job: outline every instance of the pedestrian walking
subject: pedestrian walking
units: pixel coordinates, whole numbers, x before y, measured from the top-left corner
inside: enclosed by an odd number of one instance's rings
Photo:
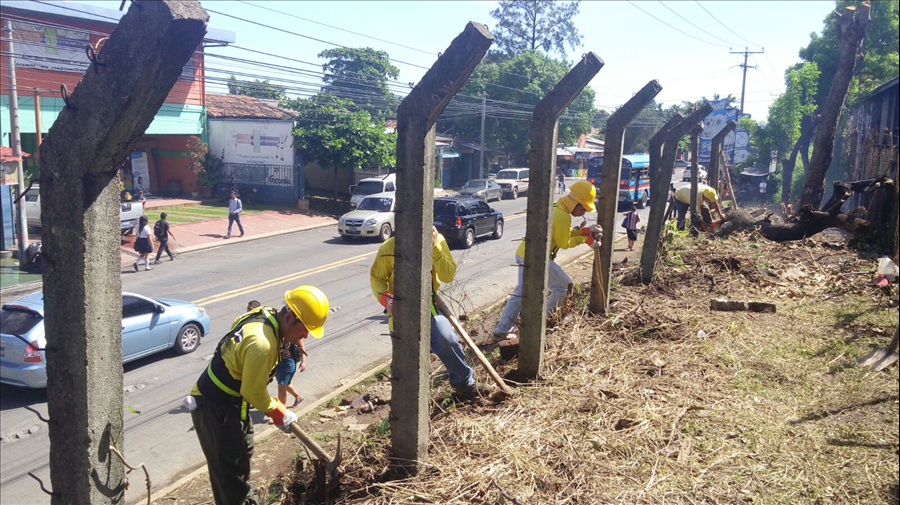
[[[154,234],[158,243],[157,252],[154,264],[161,264],[160,258],[164,250],[173,262],[175,258],[175,254],[169,249],[168,242],[169,237],[175,240],[174,234],[171,231],[170,226],[167,220],[167,213],[163,211],[160,215],[160,219],[154,224]]]
[[[599,249],[603,230],[597,225],[575,229],[571,227],[571,216],[580,217],[595,210],[596,188],[588,181],[578,181],[573,184],[569,194],[562,197],[553,204],[552,213],[551,247],[549,267],[549,283],[550,293],[547,305],[547,315],[552,314],[563,301],[569,292],[572,280],[555,261],[558,250],[571,248],[585,243],[595,249]],[[516,249],[515,260],[518,267],[518,284],[503,310],[493,333],[493,337],[495,341],[508,339],[520,313],[524,279],[525,238]]]
[[[448,372],[450,384],[458,395],[466,397],[489,394],[491,389],[475,381],[473,370],[466,362],[465,353],[447,317],[437,308],[432,299],[431,304],[431,327],[430,346],[431,352],[438,356]],[[388,326],[393,336],[394,251],[394,236],[382,244],[370,269],[370,283],[373,293],[389,317]],[[442,282],[449,283],[454,279],[457,267],[446,241],[436,228],[432,227],[432,249],[431,253],[433,261],[432,274],[433,293],[437,292]]]
[[[557,174],[557,189],[559,193],[565,193],[566,189],[565,178],[565,174],[562,169],[558,169]]]
[[[279,350],[284,342],[298,343],[310,335],[321,339],[329,310],[328,298],[318,288],[307,285],[285,292],[284,305],[280,310],[266,307],[259,307],[237,318],[230,331],[221,339],[208,366],[200,375],[184,404],[190,411],[194,428],[207,462],[215,505],[241,505],[258,503],[257,497],[249,483],[254,442],[253,422],[248,413],[250,405],[264,413],[283,431],[289,433],[291,424],[297,421],[297,415],[268,393],[267,384],[279,361]]]
[[[134,245],[134,249],[139,255],[133,265],[135,272],[139,271],[139,265],[142,259],[145,263],[145,271],[151,270],[149,256],[153,251],[153,247],[152,234],[148,219],[146,215],[142,215],[139,219],[139,223],[135,230],[136,239]]]
[[[290,393],[294,398],[294,403],[289,407],[294,408],[304,400],[303,396],[299,394],[292,384],[292,380],[297,370],[301,373],[306,370],[306,352],[302,339],[298,345],[290,342],[285,342],[280,349],[280,359],[276,371],[276,379],[278,387],[278,399],[283,405],[287,406],[287,394]]]
[[[240,237],[244,236],[244,230],[240,219],[240,215],[242,211],[242,202],[237,196],[235,192],[231,192],[229,203],[229,213],[228,217],[229,221],[227,230],[226,239],[231,237],[232,229],[233,224],[236,222],[240,232]]]
[[[625,217],[622,223],[622,227],[626,230],[629,251],[633,251],[634,244],[637,239],[637,226],[641,219],[637,212],[637,207],[632,203],[630,211],[624,214]]]

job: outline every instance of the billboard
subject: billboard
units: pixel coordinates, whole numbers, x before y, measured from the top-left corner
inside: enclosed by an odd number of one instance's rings
[[[223,120],[209,119],[209,151],[215,156],[220,157],[225,164],[244,164],[278,166],[294,166],[294,150],[292,146],[293,137],[291,131],[294,123],[290,120]]]
[[[707,166],[711,160],[712,138],[722,130],[729,121],[737,119],[738,109],[728,108],[728,99],[723,99],[709,102],[713,107],[713,111],[703,120],[703,130],[700,135],[698,162]],[[732,155],[731,151],[734,143],[734,133],[730,133],[723,141],[723,148],[725,152],[725,160],[730,160]]]
[[[735,165],[745,162],[750,157],[749,148],[750,150],[749,139],[749,132],[745,129],[738,126],[735,130],[734,134],[733,147],[731,155],[726,157],[726,161],[730,164]],[[750,118],[750,114],[741,114],[738,119]],[[726,139],[726,144],[728,144],[728,139]],[[731,133],[728,137],[732,137]]]
[[[83,73],[90,63],[85,50],[86,46],[91,42],[89,34],[82,32],[17,21],[12,22],[16,54],[16,67]]]

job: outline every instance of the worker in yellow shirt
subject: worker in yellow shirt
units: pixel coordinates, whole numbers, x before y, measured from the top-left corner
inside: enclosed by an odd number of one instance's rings
[[[437,309],[432,301],[430,349],[441,360],[448,372],[450,384],[460,396],[488,395],[491,389],[475,381],[472,368],[466,363],[464,350],[446,316]],[[374,295],[389,316],[389,330],[393,332],[394,252],[394,238],[392,237],[382,244],[370,269],[370,285]],[[432,258],[433,262],[432,275],[433,293],[438,292],[441,282],[450,283],[455,276],[457,267],[445,238],[432,226]]]
[[[677,226],[678,230],[684,230],[686,216],[690,205],[691,185],[686,185],[676,190],[674,194],[675,200],[675,209],[677,213]],[[708,203],[710,207],[718,213],[718,220],[723,217],[721,209],[718,202],[718,196],[715,189],[705,184],[698,183],[698,199],[696,212],[700,214],[700,208],[704,203]]]
[[[579,181],[571,185],[569,194],[558,199],[553,205],[551,216],[551,247],[549,267],[549,283],[550,293],[547,305],[548,315],[557,309],[567,295],[572,280],[555,261],[559,249],[567,249],[583,244],[599,249],[603,231],[598,225],[572,229],[570,216],[579,217],[595,210],[596,189],[593,184],[586,181]],[[503,310],[493,333],[494,341],[504,340],[511,337],[511,332],[520,313],[524,278],[525,241],[523,238],[516,252],[515,259],[518,269],[518,284]]]
[[[184,403],[191,412],[193,424],[208,464],[209,476],[216,505],[257,504],[257,499],[249,483],[251,458],[254,446],[253,424],[248,414],[248,405],[265,413],[283,431],[288,432],[290,424],[297,421],[297,415],[268,394],[267,385],[274,374],[283,342],[297,343],[311,335],[316,338],[323,337],[323,327],[329,312],[328,298],[317,288],[307,285],[285,292],[285,304],[279,311],[266,307],[258,307],[237,318],[228,334],[221,340],[206,370],[202,373]]]

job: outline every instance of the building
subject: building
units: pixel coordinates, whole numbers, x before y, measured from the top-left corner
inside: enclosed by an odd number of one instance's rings
[[[113,31],[124,12],[70,2],[36,2],[11,0],[3,2],[0,17],[12,24],[22,150],[33,152],[36,146],[35,96],[39,98],[42,132],[45,136],[64,106],[61,89],[65,87],[69,93],[73,92],[90,64],[85,49],[88,44],[102,47],[102,42]],[[208,33],[183,72],[135,150],[120,170],[126,189],[142,188],[152,193],[182,194],[196,191],[197,175],[189,169],[188,139],[193,135],[206,139],[206,119],[204,47],[235,43],[235,33],[208,27]],[[0,143],[10,146],[7,60],[3,56],[4,69],[0,74],[0,118]],[[26,174],[33,178],[39,171],[32,158],[26,161]],[[5,55],[9,49],[5,39],[0,46]]]

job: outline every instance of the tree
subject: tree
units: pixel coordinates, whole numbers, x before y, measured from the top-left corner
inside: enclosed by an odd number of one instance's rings
[[[542,50],[547,53],[555,51],[565,60],[567,47],[574,49],[581,44],[582,38],[574,23],[574,18],[579,12],[579,0],[567,3],[557,2],[550,0],[506,0],[499,2],[499,6],[490,13],[498,22],[494,33],[496,46],[508,55],[513,56],[526,51]]]
[[[295,99],[286,101],[285,105],[299,113],[297,125],[293,131],[295,147],[300,155],[310,160],[317,160],[322,168],[332,167],[336,173],[338,169],[351,169],[363,167],[387,167],[395,165],[396,134],[386,132],[382,121],[373,122],[368,112],[357,110],[353,102],[328,94],[319,94],[307,99]]]
[[[366,110],[376,121],[395,117],[399,99],[388,89],[388,79],[398,79],[400,70],[390,63],[388,52],[365,48],[338,48],[322,51],[318,56],[329,60],[323,66],[324,75],[323,80],[326,84],[322,89],[322,93],[327,93],[335,96],[352,100],[361,110]]]
[[[273,84],[267,79],[262,81],[255,79],[251,82],[237,79],[233,73],[228,79],[227,86],[230,94],[250,96],[256,98],[263,99],[282,100],[286,98],[285,88],[281,86]]]
[[[518,106],[502,105],[503,111],[489,111],[485,124],[485,143],[488,148],[503,150],[515,156],[525,155],[529,151],[531,126],[529,106],[535,105],[569,70],[569,66],[562,62],[554,60],[539,52],[529,50],[510,58],[492,58],[490,62],[480,64],[457,96],[456,101],[474,103],[480,108],[481,100],[466,97],[479,97],[484,92],[489,100],[522,104]],[[581,134],[590,130],[591,120],[595,113],[593,105],[595,92],[587,86],[563,114],[559,126],[559,143],[573,144]],[[440,120],[438,130],[478,139],[480,132],[480,115]],[[489,82],[500,86],[488,86]],[[516,108],[518,113],[508,111]]]

